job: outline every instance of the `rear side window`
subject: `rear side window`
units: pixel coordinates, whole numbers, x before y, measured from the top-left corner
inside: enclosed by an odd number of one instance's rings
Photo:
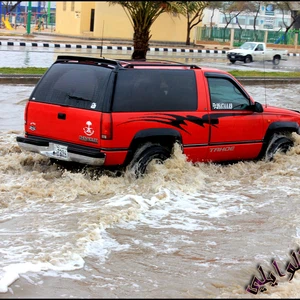
[[[88,109],[101,110],[105,92],[107,87],[108,80],[111,73],[111,69],[104,68],[91,65],[77,64],[62,64],[58,63],[53,65],[43,77],[33,91],[30,100],[35,101],[74,107]]]
[[[136,112],[159,111],[193,111],[197,109],[197,92],[195,75],[193,70],[169,70],[147,69],[128,69],[119,71],[117,79],[113,103],[112,110],[116,112]]]

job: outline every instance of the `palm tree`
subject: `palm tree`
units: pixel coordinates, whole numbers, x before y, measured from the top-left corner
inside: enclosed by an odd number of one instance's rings
[[[181,14],[185,16],[187,19],[187,28],[186,45],[190,45],[190,36],[192,28],[199,24],[201,22],[202,22],[204,10],[209,4],[209,2],[205,1],[180,1],[180,2],[182,6],[182,10]]]
[[[150,33],[150,29],[155,20],[163,13],[179,13],[181,9],[181,5],[177,2],[167,1],[109,1],[110,5],[118,4],[122,6],[130,21],[133,27],[134,32],[133,41],[134,51],[131,58],[136,60],[141,59],[145,60],[146,56],[149,46],[149,41],[152,35]]]

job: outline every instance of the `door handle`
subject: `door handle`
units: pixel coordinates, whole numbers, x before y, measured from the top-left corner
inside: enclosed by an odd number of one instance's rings
[[[64,113],[58,113],[58,119],[60,119],[65,120],[66,118],[66,114]]]

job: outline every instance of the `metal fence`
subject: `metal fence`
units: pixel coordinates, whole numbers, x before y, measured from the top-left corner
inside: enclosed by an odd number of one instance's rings
[[[206,27],[196,27],[196,32],[195,37],[196,41],[210,41],[225,42],[229,42],[230,40],[230,29],[228,28],[224,28],[208,27],[204,26]]]
[[[269,31],[268,34],[267,43],[281,44],[294,45],[295,43],[295,33],[297,33],[297,30],[291,30],[286,34],[284,31],[274,32]],[[300,40],[300,36],[298,33],[298,39],[297,43],[299,46]]]
[[[256,31],[249,29],[234,29],[234,46],[239,46],[245,42],[249,41],[264,42],[265,35],[265,31],[263,30],[254,30]]]
[[[250,41],[264,42],[266,33],[267,31],[267,43],[279,44],[294,45],[295,43],[295,34],[298,30],[290,30],[286,35],[284,31],[257,30],[234,28],[234,39],[233,46],[238,47],[245,42]],[[203,27],[196,27],[195,38],[196,42],[203,41],[223,42],[226,43],[230,42],[231,34],[231,28]],[[300,43],[300,34],[298,34],[298,46]]]

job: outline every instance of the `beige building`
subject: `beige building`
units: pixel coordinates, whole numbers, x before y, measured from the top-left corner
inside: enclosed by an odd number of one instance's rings
[[[109,40],[128,40],[132,41],[133,37],[133,28],[129,19],[122,6],[117,4],[113,5],[103,1],[85,1],[83,2],[71,1],[56,2],[56,33],[66,35],[85,36]],[[152,25],[150,34],[152,34],[150,41],[169,42],[185,43],[187,30],[187,20],[183,15],[178,16],[166,13],[162,13]],[[190,37],[192,44],[194,41],[194,29],[192,29]]]

